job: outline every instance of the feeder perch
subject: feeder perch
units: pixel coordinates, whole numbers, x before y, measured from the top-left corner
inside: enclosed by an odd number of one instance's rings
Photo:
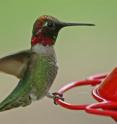
[[[83,110],[88,113],[93,114],[105,116],[109,116],[113,118],[116,122],[117,120],[117,68],[114,68],[110,74],[101,74],[93,76],[88,77],[86,80],[83,80],[70,83],[66,85],[59,89],[57,93],[62,95],[67,91],[76,87],[90,85],[94,87],[95,88],[91,91],[92,93],[93,98],[97,100],[97,102],[96,103],[88,104],[79,105],[75,104],[71,104],[64,101],[59,98],[56,98],[55,101],[56,103],[65,108],[73,110]]]

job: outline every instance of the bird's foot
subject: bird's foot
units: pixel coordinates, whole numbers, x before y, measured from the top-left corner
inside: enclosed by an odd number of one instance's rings
[[[64,101],[63,94],[62,94],[55,92],[54,93],[50,94],[52,93],[48,93],[46,96],[49,98],[52,98],[54,100],[54,104],[56,104],[57,106],[56,99],[62,99],[60,100]]]

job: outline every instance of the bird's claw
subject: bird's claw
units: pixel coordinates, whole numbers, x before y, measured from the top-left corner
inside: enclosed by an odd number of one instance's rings
[[[54,100],[54,104],[57,105],[56,99],[60,99],[60,100],[64,101],[63,94],[62,94],[55,92],[51,94],[49,93],[48,92],[47,97],[52,98]]]
[[[57,105],[56,99],[60,99],[60,100],[64,101],[63,94],[62,94],[55,92],[56,93],[52,93],[55,106],[56,105]]]

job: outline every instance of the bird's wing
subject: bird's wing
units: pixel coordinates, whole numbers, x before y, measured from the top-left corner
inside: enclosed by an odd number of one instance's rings
[[[0,58],[0,71],[3,72],[13,75],[19,78],[21,78],[21,77],[24,73],[25,69],[27,68],[27,64],[29,60],[30,56],[30,50],[24,50],[26,51],[22,51],[18,53],[16,53],[12,55],[6,56],[7,57]]]

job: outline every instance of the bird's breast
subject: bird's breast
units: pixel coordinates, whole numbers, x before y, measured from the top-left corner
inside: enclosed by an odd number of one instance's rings
[[[35,54],[34,54],[32,56],[30,65],[29,70],[30,74],[28,75],[30,75],[31,89],[30,95],[31,99],[35,100],[40,98],[47,94],[47,93],[51,86],[56,76],[58,67],[57,68],[56,58],[54,54],[52,55]]]

